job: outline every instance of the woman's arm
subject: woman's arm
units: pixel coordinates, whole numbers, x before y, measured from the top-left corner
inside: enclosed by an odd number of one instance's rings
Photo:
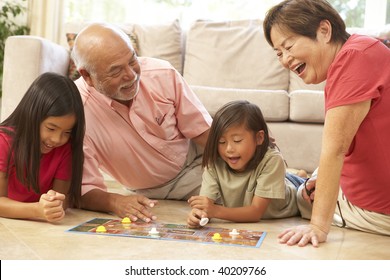
[[[360,125],[370,109],[371,100],[350,105],[337,107],[328,111],[326,115],[323,140],[318,175],[316,185],[315,204],[314,202],[311,223],[311,224],[322,231],[328,233],[331,225],[339,191],[340,180],[345,154],[347,153]]]
[[[320,160],[316,185],[316,189],[311,220],[310,225],[306,225],[290,228],[282,232],[279,236],[280,242],[290,245],[298,244],[300,246],[304,246],[311,242],[317,248],[319,243],[325,242],[332,222],[335,208],[339,191],[340,179],[345,155],[348,151],[357,131],[370,109],[371,101],[365,101],[358,103],[345,106],[341,106],[328,110],[325,120],[324,130]]]

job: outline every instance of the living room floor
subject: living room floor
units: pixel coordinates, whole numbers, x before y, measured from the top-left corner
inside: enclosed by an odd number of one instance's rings
[[[136,260],[260,260],[390,260],[390,237],[370,234],[352,230],[333,227],[328,237],[328,241],[317,248],[310,246],[302,248],[295,246],[291,247],[278,243],[277,235],[286,227],[308,222],[299,218],[292,218],[276,220],[266,220],[256,223],[244,223],[238,224],[219,220],[211,221],[208,226],[225,228],[254,230],[266,232],[266,236],[259,248],[225,246],[187,242],[183,242],[112,236],[97,236],[86,234],[77,234],[66,231],[93,218],[118,218],[109,214],[75,209],[68,209],[65,219],[57,224],[42,222],[0,218],[0,259],[5,260]],[[180,201],[160,201],[153,211],[161,222],[185,224],[187,215],[190,209],[186,202]],[[123,188],[112,182],[108,182],[111,191],[124,192]]]

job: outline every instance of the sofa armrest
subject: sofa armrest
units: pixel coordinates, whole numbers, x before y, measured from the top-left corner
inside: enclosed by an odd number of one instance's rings
[[[55,72],[66,76],[69,63],[69,51],[63,47],[45,39],[35,36],[23,35],[21,36],[12,36],[8,38],[5,45],[3,81],[2,88],[1,120],[4,120],[15,108],[33,81],[41,74],[45,72]]]

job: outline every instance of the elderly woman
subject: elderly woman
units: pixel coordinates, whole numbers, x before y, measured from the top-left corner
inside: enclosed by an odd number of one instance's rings
[[[274,49],[282,65],[295,73],[307,84],[317,84],[326,80],[325,93],[325,108],[326,112],[320,160],[317,179],[311,186],[316,188],[310,224],[294,227],[286,230],[279,235],[281,243],[303,246],[309,243],[316,247],[322,242],[326,241],[334,216],[339,218],[342,226],[378,234],[390,235],[390,159],[390,76],[389,72],[390,60],[390,50],[378,40],[365,36],[348,34],[344,23],[336,10],[326,0],[285,0],[269,10],[264,21],[264,30],[267,41]],[[303,192],[305,199],[310,200],[307,194]]]

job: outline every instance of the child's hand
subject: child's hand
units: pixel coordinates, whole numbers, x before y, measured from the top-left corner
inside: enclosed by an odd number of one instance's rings
[[[314,201],[315,192],[316,178],[314,177],[307,180],[304,185],[304,189],[302,192],[302,197],[307,201],[311,203],[315,202]]]
[[[197,228],[201,225],[199,224],[201,219],[202,218],[206,218],[208,217],[206,212],[205,211],[194,208],[193,208],[189,214],[187,220],[187,225],[191,228]]]
[[[59,221],[63,219],[65,215],[65,212],[63,206],[63,202],[65,199],[65,195],[60,193],[53,190],[49,190],[46,194],[42,194],[39,201],[39,216],[48,221],[49,222],[54,222]]]
[[[192,208],[195,208],[209,212],[209,211],[214,205],[214,201],[204,196],[192,196],[188,201],[188,202]]]

